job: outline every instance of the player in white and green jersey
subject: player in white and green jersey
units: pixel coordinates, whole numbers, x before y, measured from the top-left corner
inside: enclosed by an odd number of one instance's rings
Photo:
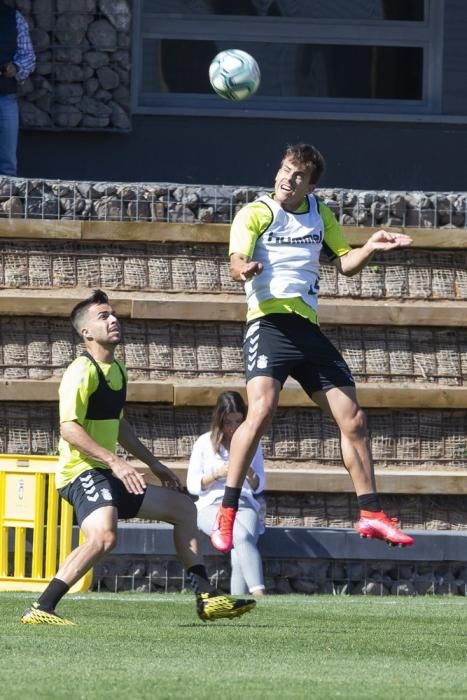
[[[230,260],[232,278],[244,282],[248,306],[244,351],[249,414],[232,439],[226,489],[211,540],[216,549],[226,552],[232,548],[232,533],[241,486],[258,444],[274,414],[283,384],[289,375],[297,380],[316,404],[333,416],[340,431],[343,462],[353,480],[361,515],[355,527],[361,536],[380,539],[403,546],[413,544],[413,539],[399,530],[395,522],[382,511],[376,489],[365,416],[357,401],[354,381],[349,368],[338,351],[320,330],[317,309],[320,273],[320,255],[324,253],[340,273],[349,276],[356,274],[368,263],[373,253],[392,250],[411,245],[409,236],[381,231],[373,233],[363,247],[353,249],[349,246],[332,212],[313,193],[324,168],[324,159],[317,149],[306,143],[287,148],[276,176],[274,192],[246,205],[236,216],[231,227]]]
[[[169,522],[174,525],[174,542],[177,554],[186,570],[196,597],[196,612],[203,621],[236,617],[253,609],[256,601],[233,598],[220,593],[210,583],[199,551],[196,507],[190,497],[183,493],[178,477],[155,457],[140,441],[123,413],[126,396],[127,376],[125,368],[114,358],[115,350],[121,339],[121,325],[105,293],[97,289],[92,295],[78,304],[72,311],[71,318],[74,328],[84,340],[86,351],[71,364],[64,374],[60,388],[60,458],[56,481],[60,495],[72,505],[79,525],[84,535],[84,542],[70,553],[44,591],[20,619],[23,624],[75,624],[55,613],[55,608],[67,591],[101,558],[116,545],[118,519],[139,518]],[[161,482],[162,486],[147,484],[143,474],[129,462],[115,454],[117,442],[129,453],[148,466]]]

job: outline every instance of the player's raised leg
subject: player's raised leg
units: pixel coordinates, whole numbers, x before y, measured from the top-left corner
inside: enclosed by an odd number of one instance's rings
[[[376,488],[374,469],[368,434],[365,414],[357,402],[354,387],[335,387],[326,391],[316,392],[313,396],[313,400],[326,412],[332,414],[340,431],[342,456],[344,464],[352,479],[355,489],[360,510],[360,517],[355,526],[358,533],[363,537],[373,539],[381,539],[391,545],[408,546],[414,544],[414,540],[400,530],[397,526],[397,519],[389,518],[381,508]]]
[[[233,435],[231,442],[229,458],[229,467],[223,501],[219,509],[214,527],[211,536],[211,541],[214,547],[220,551],[226,553],[232,549],[233,541],[233,529],[242,485],[260,440],[267,428],[273,416],[276,409],[281,388],[280,382],[272,377],[264,376],[258,376],[248,380],[247,387],[248,409],[246,418]]]

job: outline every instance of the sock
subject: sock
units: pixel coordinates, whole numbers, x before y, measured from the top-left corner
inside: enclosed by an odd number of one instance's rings
[[[203,593],[210,592],[214,590],[210,583],[208,578],[206,569],[204,565],[200,564],[189,567],[187,570],[187,574],[189,578],[191,587],[193,591],[196,595]]]
[[[70,587],[66,583],[59,579],[53,578],[45,590],[37,600],[37,602],[42,610],[49,612],[54,611],[61,598],[67,593]]]
[[[358,505],[360,510],[364,510],[375,513],[381,511],[381,507],[378,494],[376,493],[369,493],[357,497]]]
[[[224,495],[222,503],[222,506],[226,508],[233,508],[234,510],[238,510],[238,505],[241,491],[241,487],[239,488],[226,486],[225,488]]]

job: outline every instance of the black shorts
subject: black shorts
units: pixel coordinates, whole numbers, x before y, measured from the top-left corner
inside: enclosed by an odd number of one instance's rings
[[[116,477],[110,470],[94,468],[81,474],[69,484],[59,490],[60,495],[74,507],[77,521],[80,526],[85,518],[93,511],[106,506],[112,506],[117,508],[119,519],[126,519],[136,517],[141,507],[145,494],[132,494],[127,491],[122,481]]]
[[[305,318],[293,313],[270,314],[250,322],[246,329],[243,350],[247,382],[256,376],[268,376],[277,379],[282,387],[287,377],[291,376],[299,382],[308,395],[318,391],[325,391],[335,387],[355,386],[354,380],[347,364],[338,351],[322,332],[318,326]]]

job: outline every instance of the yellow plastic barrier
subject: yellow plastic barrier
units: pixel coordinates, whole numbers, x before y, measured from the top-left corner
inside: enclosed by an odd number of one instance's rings
[[[53,456],[0,455],[0,590],[31,591],[41,591],[56,572],[59,566],[72,550],[73,508],[60,497],[55,487],[54,476],[58,458]],[[92,581],[92,570],[71,588],[71,592],[81,592],[88,589]],[[14,552],[13,561],[9,563],[9,544],[10,530],[14,530]],[[31,557],[27,556],[27,529],[32,530],[32,546]],[[58,527],[61,533],[58,538]]]

